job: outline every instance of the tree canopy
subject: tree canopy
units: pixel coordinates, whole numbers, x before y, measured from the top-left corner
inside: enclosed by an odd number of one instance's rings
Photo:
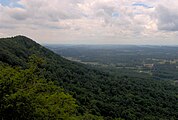
[[[22,36],[0,39],[0,107],[1,105],[0,116],[3,119],[66,119],[92,120],[103,119],[107,120],[118,119],[134,120],[141,119],[155,120],[160,119],[178,119],[178,87],[167,81],[156,81],[143,76],[142,77],[138,76],[132,77],[118,73],[120,72],[109,72],[98,69],[95,69],[79,63],[72,62],[63,58],[31,40],[31,39]]]

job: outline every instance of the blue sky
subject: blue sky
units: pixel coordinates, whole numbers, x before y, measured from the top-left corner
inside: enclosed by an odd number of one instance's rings
[[[0,0],[0,3],[3,5],[7,6],[13,1],[9,0]]]
[[[143,3],[138,2],[138,3],[131,4],[134,6],[141,6],[147,8],[153,8],[153,7]]]
[[[117,12],[113,12],[112,15],[112,17],[119,17],[119,13]]]
[[[19,0],[0,0],[0,4],[4,6],[14,7],[18,7],[21,8],[23,6],[19,4],[18,3]]]

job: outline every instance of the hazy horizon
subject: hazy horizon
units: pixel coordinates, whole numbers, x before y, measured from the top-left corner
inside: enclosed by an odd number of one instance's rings
[[[156,44],[74,44],[70,43],[72,44],[58,43],[54,44],[56,43],[40,43],[41,45],[48,46],[46,45],[55,46],[160,46],[160,47],[164,46],[162,47],[166,46],[170,47],[168,46],[173,47],[178,47],[178,45],[163,45],[165,44],[161,45],[160,43],[160,45]]]

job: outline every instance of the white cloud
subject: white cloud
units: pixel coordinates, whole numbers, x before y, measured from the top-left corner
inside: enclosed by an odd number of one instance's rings
[[[160,30],[173,31],[178,31],[178,8],[175,9],[173,8],[170,9],[164,6],[161,5],[157,7],[157,13],[158,19],[157,17],[158,21],[158,27]]]
[[[45,0],[20,0],[15,2],[21,6],[4,6],[0,4],[0,37],[3,37],[18,34],[23,34],[39,40],[40,42],[71,43],[108,43],[141,44],[149,44],[162,43],[163,37],[166,37],[166,44],[176,43],[176,39],[178,32],[178,13],[177,15],[178,7],[177,9],[178,3],[174,0],[117,0],[51,0],[53,1]]]

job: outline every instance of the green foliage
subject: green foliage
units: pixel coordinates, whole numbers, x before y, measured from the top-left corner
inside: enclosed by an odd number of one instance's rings
[[[110,67],[116,69],[120,69],[121,73],[126,70],[128,73],[131,69],[132,71],[131,75],[135,75],[133,71],[140,72],[145,75],[145,74],[152,75],[152,79],[159,80],[177,80],[178,78],[177,65],[178,67],[178,46],[149,46],[121,45],[93,45],[81,46],[75,45],[71,46],[55,45],[47,45],[47,47],[51,49],[57,53],[70,59],[76,61],[80,61],[84,63],[107,69]]]
[[[0,118],[4,120],[9,119],[22,120],[29,119],[29,120],[33,119],[37,119],[41,120],[42,119],[47,120],[52,119],[50,120],[62,119],[66,120],[67,119],[72,119],[75,115],[77,105],[75,103],[75,99],[74,99],[68,94],[64,93],[64,91],[53,83],[54,82],[47,82],[46,79],[41,76],[39,77],[37,74],[38,68],[33,65],[28,69],[23,70],[17,67],[13,68],[9,66],[0,64],[0,69],[0,107],[1,105],[0,114]]]
[[[103,120],[105,119],[101,116],[98,116],[86,113],[82,116],[78,116],[77,119],[80,120]]]
[[[34,118],[38,119],[42,118],[47,119],[85,119],[92,120],[103,119],[110,120],[120,118],[128,120],[146,119],[150,120],[165,119],[174,119],[178,118],[178,88],[167,81],[155,81],[146,76],[133,75],[131,76],[119,74],[121,72],[110,72],[101,70],[97,70],[81,64],[69,61],[57,55],[29,39],[22,36],[10,38],[0,40],[0,65],[1,63],[0,72],[0,92],[1,98],[0,103],[2,108],[0,112],[4,119],[8,117],[16,119],[30,119]],[[65,90],[63,92],[56,84]],[[11,65],[14,67],[7,66],[7,64]],[[69,94],[73,95],[74,99]],[[77,114],[75,117],[75,110]],[[54,82],[50,82],[51,79]],[[77,104],[75,104],[75,98]]]

